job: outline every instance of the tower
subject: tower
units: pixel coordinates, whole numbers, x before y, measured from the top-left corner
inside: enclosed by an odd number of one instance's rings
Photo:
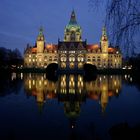
[[[37,43],[37,53],[43,53],[45,44],[45,40],[43,32],[43,28],[41,27],[40,26],[39,34],[37,38],[36,45]]]
[[[64,41],[67,42],[72,42],[70,41],[75,42],[82,41],[81,36],[82,32],[81,28],[78,24],[76,18],[76,16],[74,10],[73,10],[71,14],[71,17],[69,23],[66,27],[64,33]]]
[[[103,53],[107,53],[108,51],[108,39],[106,31],[106,29],[107,28],[103,27],[102,31],[101,42],[100,40],[101,46],[101,48]]]

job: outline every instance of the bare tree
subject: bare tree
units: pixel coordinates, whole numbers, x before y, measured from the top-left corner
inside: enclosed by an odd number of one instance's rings
[[[109,32],[109,36],[112,43],[116,45],[121,46],[121,48],[126,55],[134,54],[136,49],[140,46],[140,41],[139,37],[140,33],[140,0],[106,0],[105,7],[106,7],[106,11],[105,24]],[[96,7],[97,5],[99,6],[105,1],[103,0],[89,0],[89,4],[91,7],[95,5]]]

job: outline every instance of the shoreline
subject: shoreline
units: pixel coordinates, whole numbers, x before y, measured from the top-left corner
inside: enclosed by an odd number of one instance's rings
[[[113,74],[123,74],[121,75],[128,74],[138,74],[139,72],[139,70],[129,69],[101,69],[94,72],[97,74],[104,74],[108,75]],[[19,69],[20,68],[16,69],[0,69],[0,72],[4,72],[5,73],[9,72],[24,73],[46,73],[46,69],[38,68],[25,68]],[[64,71],[59,70],[55,73],[60,74],[69,74],[67,73],[74,74],[81,74],[83,73],[84,75],[85,71],[83,70],[78,70],[68,71],[62,70]]]

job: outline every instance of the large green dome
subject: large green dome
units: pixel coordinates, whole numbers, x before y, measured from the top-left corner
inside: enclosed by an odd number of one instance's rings
[[[79,26],[77,22],[76,17],[74,10],[73,10],[71,14],[71,17],[69,23],[65,28],[64,35],[64,41],[71,42],[71,41],[74,42],[82,41],[82,36],[81,38],[82,30],[80,26]]]
[[[79,30],[80,32],[81,28],[78,24],[76,18],[76,16],[74,11],[73,9],[69,23],[66,27],[66,30]]]

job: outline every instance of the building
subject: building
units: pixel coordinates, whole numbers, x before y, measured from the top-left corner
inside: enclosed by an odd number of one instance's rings
[[[34,46],[30,46],[28,43],[26,50],[25,48],[24,57],[24,67],[31,68],[46,68],[49,64],[53,64],[54,63],[58,64],[60,70],[69,70],[82,69],[84,65],[84,64],[88,64],[95,65],[98,69],[113,68],[121,68],[122,66],[122,55],[120,49],[116,47],[110,47],[105,27],[103,27],[100,42],[99,44],[87,44],[87,40],[82,40],[82,29],[77,22],[75,13],[76,12],[72,11],[70,20],[64,31],[64,37],[63,41],[58,40],[58,44],[57,45],[53,44],[46,44],[45,39],[42,28],[40,28],[39,34],[36,40],[36,42]]]

